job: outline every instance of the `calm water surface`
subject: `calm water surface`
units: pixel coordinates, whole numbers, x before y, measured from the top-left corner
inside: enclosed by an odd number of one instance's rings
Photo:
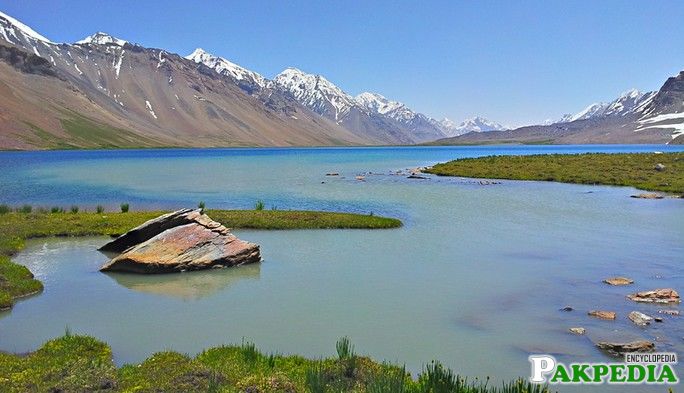
[[[439,359],[464,375],[504,378],[529,375],[529,353],[552,353],[563,361],[608,361],[591,343],[600,339],[655,339],[659,349],[684,354],[682,318],[665,317],[665,322],[644,329],[633,326],[625,317],[633,309],[653,314],[663,307],[630,303],[623,296],[632,291],[670,286],[684,292],[684,201],[671,199],[656,201],[628,198],[636,190],[627,188],[510,181],[484,186],[471,179],[432,177],[428,180],[410,180],[390,173],[455,158],[497,154],[523,154],[595,151],[668,151],[675,147],[653,146],[531,146],[509,147],[182,150],[0,153],[0,203],[23,204],[118,208],[118,203],[129,202],[132,209],[188,207],[203,199],[210,208],[251,208],[257,199],[264,200],[268,208],[355,211],[400,217],[406,226],[393,230],[237,231],[237,236],[261,244],[264,263],[227,270],[147,277],[97,272],[107,258],[96,250],[107,238],[33,240],[14,260],[27,266],[46,284],[44,293],[19,302],[11,312],[0,313],[0,350],[26,352],[63,333],[66,328],[103,339],[112,346],[117,363],[138,362],[156,351],[172,349],[193,354],[208,346],[252,340],[264,351],[301,354],[313,357],[332,355],[336,339],[347,334],[359,352],[381,359],[404,363],[414,372],[431,359]],[[627,275],[637,280],[633,287],[609,287],[600,281],[611,275]],[[598,308],[618,311],[618,321],[608,322],[588,318],[585,311]],[[597,387],[593,391],[664,391],[660,388],[642,386],[634,389]],[[574,336],[565,332],[574,325],[587,328],[587,336]],[[557,309],[569,304],[577,310],[566,314]],[[325,177],[326,172],[339,172],[341,177]],[[365,183],[353,178],[367,173]]]

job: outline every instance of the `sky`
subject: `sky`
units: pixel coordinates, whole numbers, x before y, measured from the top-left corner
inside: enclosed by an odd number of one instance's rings
[[[593,102],[611,100],[630,87],[644,91],[657,90],[667,78],[684,69],[684,0],[637,1],[523,1],[300,1],[202,1],[0,0],[0,10],[18,19],[54,42],[74,42],[100,30],[129,41],[186,55],[199,47],[271,78],[287,67],[297,67],[306,72],[322,75],[351,95],[367,91],[376,92],[435,118],[447,117],[456,121],[478,115],[512,126],[531,124],[577,112]]]

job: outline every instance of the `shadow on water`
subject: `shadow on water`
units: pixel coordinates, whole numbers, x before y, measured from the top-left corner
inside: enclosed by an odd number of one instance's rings
[[[144,275],[125,273],[104,273],[109,277],[122,286],[132,290],[144,293],[159,295],[186,300],[196,300],[210,296],[215,293],[225,289],[243,280],[258,280],[260,276],[261,263],[223,269],[214,269],[206,271],[187,272],[174,274]]]

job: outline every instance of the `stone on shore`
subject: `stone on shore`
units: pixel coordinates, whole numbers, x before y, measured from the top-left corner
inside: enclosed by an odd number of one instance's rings
[[[631,279],[626,277],[622,277],[618,276],[619,277],[613,277],[603,280],[603,282],[610,285],[617,286],[629,285],[635,282]]]
[[[227,267],[259,262],[261,260],[259,246],[239,239],[225,227],[199,211],[187,209],[169,214],[144,224],[134,230],[136,231],[131,239],[157,231],[161,227],[167,227],[170,220],[181,224],[166,229],[146,240],[127,249],[104,265],[100,270],[139,273],[166,273]],[[128,237],[128,233],[121,237]]]
[[[587,315],[601,319],[608,320],[615,320],[616,318],[616,313],[611,311],[595,310],[593,310],[587,313],[589,314]]]
[[[636,302],[653,303],[669,304],[670,303],[680,303],[681,301],[679,294],[675,290],[671,288],[664,288],[662,289],[657,289],[649,291],[643,291],[628,295],[627,298]]]
[[[655,350],[655,344],[649,341],[634,341],[632,342],[621,343],[615,342],[598,342],[596,345],[598,348],[612,355],[617,356],[621,356],[626,353],[631,352],[651,352]]]
[[[628,314],[628,317],[632,322],[638,326],[646,326],[650,324],[653,319],[653,318],[645,314],[638,311],[633,311]]]

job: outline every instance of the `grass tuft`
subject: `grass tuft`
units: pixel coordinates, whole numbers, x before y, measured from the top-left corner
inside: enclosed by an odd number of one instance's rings
[[[127,213],[129,210],[129,203],[121,203],[120,208],[122,213]]]
[[[255,210],[258,211],[263,211],[265,207],[265,205],[263,201],[262,200],[258,200],[255,204]]]

